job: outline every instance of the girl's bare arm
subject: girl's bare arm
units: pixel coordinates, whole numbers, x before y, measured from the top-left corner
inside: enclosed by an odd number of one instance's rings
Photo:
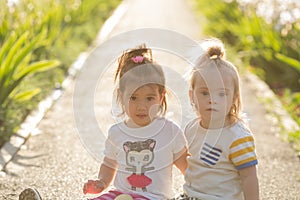
[[[117,167],[117,165],[116,161],[110,159],[106,157],[105,157],[102,164],[101,164],[98,175],[98,179],[91,179],[84,183],[83,189],[83,193],[85,194],[87,193],[96,194],[100,193],[108,187],[112,181],[115,175]]]
[[[187,154],[187,149],[185,148],[184,150],[180,152],[175,155],[174,165],[180,170],[182,174],[184,174],[187,167],[187,158],[188,152]]]
[[[239,173],[241,177],[242,183],[242,187],[244,194],[245,200],[259,200],[259,185],[258,181],[257,174],[256,166],[253,166],[249,167],[239,170]]]
[[[105,157],[102,164],[101,164],[98,175],[98,179],[99,179],[103,180],[106,184],[106,186],[110,185],[116,173],[117,165],[116,161]]]

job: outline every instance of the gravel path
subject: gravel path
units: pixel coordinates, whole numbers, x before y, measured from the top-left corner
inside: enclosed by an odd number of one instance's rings
[[[6,166],[5,171],[0,173],[0,199],[18,199],[18,194],[25,188],[30,186],[37,188],[45,199],[80,199],[84,197],[81,191],[84,180],[96,176],[101,158],[105,133],[108,128],[115,121],[111,117],[110,112],[112,93],[114,89],[113,80],[116,56],[126,47],[132,47],[145,39],[148,46],[155,47],[154,56],[165,68],[168,77],[167,81],[170,92],[170,106],[168,116],[183,126],[193,115],[187,99],[187,82],[181,77],[188,68],[188,63],[180,57],[188,54],[187,50],[193,43],[192,39],[199,39],[201,31],[201,21],[193,15],[191,9],[184,0],[124,0],[117,14],[114,22],[111,21],[96,41],[97,46],[91,51],[82,69],[74,81],[70,82],[61,97],[47,113],[38,126],[36,131],[26,142],[14,158]],[[261,100],[268,91],[263,83],[259,82],[251,75],[243,74],[243,90],[245,110],[251,120],[250,125],[255,136],[259,163],[258,170],[261,194],[261,199],[272,200],[300,200],[300,165],[299,160],[288,144],[280,140],[278,136],[278,124],[274,123]],[[183,180],[176,170],[174,188],[180,192]],[[116,26],[109,26],[116,22]],[[104,37],[108,41],[103,43]],[[143,30],[136,29],[147,28]]]

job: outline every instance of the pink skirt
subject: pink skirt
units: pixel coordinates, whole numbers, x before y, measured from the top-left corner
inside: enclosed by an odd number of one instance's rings
[[[109,191],[108,192],[103,194],[98,197],[90,199],[91,200],[113,200],[118,196],[122,194],[127,194],[131,196],[134,200],[151,200],[141,195],[131,193],[127,193],[121,192],[117,190],[111,190]]]

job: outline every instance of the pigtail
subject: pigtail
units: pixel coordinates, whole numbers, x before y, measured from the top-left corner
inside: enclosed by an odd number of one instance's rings
[[[123,52],[123,54],[119,57],[118,62],[118,67],[115,74],[114,81],[115,81],[115,83],[118,78],[120,79],[124,74],[135,66],[153,62],[152,55],[152,50],[147,48],[145,44],[141,44],[143,45],[140,45],[136,48],[127,50]]]
[[[221,47],[223,46],[212,46],[208,48],[207,53],[210,59],[213,60],[219,59],[223,59],[223,57],[225,54],[225,52],[223,48]]]

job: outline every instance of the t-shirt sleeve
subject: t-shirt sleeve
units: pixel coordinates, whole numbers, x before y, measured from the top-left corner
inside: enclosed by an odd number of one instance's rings
[[[196,134],[195,134],[197,131],[198,130],[194,128],[199,124],[199,118],[195,118],[197,119],[194,119],[188,123],[184,129],[184,136],[186,140],[187,144],[187,148],[188,146],[189,148],[195,139]]]
[[[117,154],[117,149],[115,144],[114,143],[113,136],[112,138],[111,130],[109,130],[107,139],[105,140],[105,144],[104,155],[109,158],[115,160],[116,160]]]
[[[255,148],[254,139],[252,135],[246,135],[246,136],[238,138],[231,144],[230,149],[229,159],[232,161],[236,169],[239,170],[248,167],[253,166],[258,164]]]
[[[187,145],[185,144],[187,143],[184,135],[182,130],[177,126],[174,125],[173,128],[174,137],[173,138],[173,149],[174,155],[178,153],[180,153],[184,152],[184,148],[185,149]]]

